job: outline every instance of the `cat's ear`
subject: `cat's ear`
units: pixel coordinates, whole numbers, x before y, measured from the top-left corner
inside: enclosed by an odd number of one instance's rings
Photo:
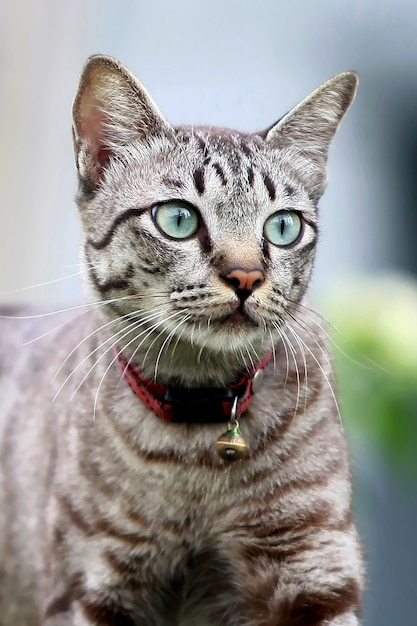
[[[111,156],[117,153],[122,147],[139,140],[146,141],[148,137],[172,132],[172,128],[162,116],[144,88],[131,72],[114,58],[102,55],[96,55],[89,58],[83,69],[73,107],[73,131],[75,158],[81,180],[89,189],[94,190],[98,185]]]
[[[358,76],[353,72],[346,72],[336,76],[321,86],[299,104],[267,131],[266,142],[283,152],[283,157],[289,162],[294,161],[293,165],[302,175],[312,197],[318,197],[323,193],[326,181],[326,165],[329,147],[332,140],[344,115],[353,101],[358,83]]]

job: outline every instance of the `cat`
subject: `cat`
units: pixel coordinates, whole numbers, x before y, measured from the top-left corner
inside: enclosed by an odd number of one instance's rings
[[[111,57],[96,55],[86,61],[73,107],[73,137],[79,184],[77,199],[83,232],[82,257],[88,291],[95,304],[71,313],[53,334],[49,317],[8,307],[2,311],[1,340],[0,626],[357,626],[359,620],[364,571],[362,552],[352,517],[348,455],[337,406],[325,328],[305,299],[313,264],[318,230],[318,203],[326,184],[326,162],[330,143],[356,92],[357,74],[347,71],[328,81],[267,130],[251,134],[220,128],[169,125],[131,71]],[[21,347],[37,335],[42,339]]]

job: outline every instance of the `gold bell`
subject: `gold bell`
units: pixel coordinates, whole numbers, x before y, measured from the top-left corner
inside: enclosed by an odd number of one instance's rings
[[[231,462],[249,457],[248,446],[239,429],[239,424],[236,419],[233,427],[230,423],[228,429],[228,430],[219,437],[216,443],[216,450],[218,454],[223,460]]]

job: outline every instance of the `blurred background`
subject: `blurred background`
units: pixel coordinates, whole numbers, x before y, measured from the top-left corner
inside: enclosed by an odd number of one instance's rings
[[[82,64],[88,55],[99,52],[116,56],[138,75],[170,122],[209,123],[253,131],[269,125],[328,78],[347,69],[357,70],[361,80],[356,102],[344,120],[331,152],[329,187],[321,203],[321,239],[312,292],[313,300],[330,320],[346,430],[352,442],[356,513],[369,563],[364,619],[365,626],[416,626],[417,557],[417,177],[417,5],[414,0],[303,1],[183,0],[99,0],[60,2],[53,0],[3,0],[0,4],[0,193],[0,301],[29,301],[44,306],[82,301],[77,252],[79,228],[73,197],[76,189],[70,130],[72,100]]]

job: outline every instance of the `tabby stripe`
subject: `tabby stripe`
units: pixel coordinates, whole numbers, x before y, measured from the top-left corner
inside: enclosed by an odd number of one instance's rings
[[[207,157],[207,146],[206,142],[201,136],[197,135],[194,136],[196,137],[199,147],[203,153],[203,156]]]
[[[321,541],[314,528],[305,530],[307,531],[302,535],[294,534],[289,536],[286,540],[264,541],[260,541],[247,547],[244,553],[244,557],[252,562],[258,558],[262,560],[267,556],[273,559],[279,558],[280,561],[293,564],[292,557],[299,557],[307,552],[315,549],[315,540]],[[326,544],[320,541],[320,547],[322,551]],[[320,568],[322,573],[325,568]]]
[[[50,601],[47,607],[44,615],[44,619],[52,617],[58,614],[69,612],[70,609],[73,602],[82,596],[82,586],[83,576],[80,572],[72,576],[66,584],[66,588],[61,595],[57,596]]]
[[[135,269],[132,263],[128,264],[123,276],[116,277],[101,281],[98,276],[93,264],[90,259],[90,255],[88,254],[88,250],[85,251],[86,260],[89,265],[88,269],[90,277],[96,288],[99,291],[104,295],[109,291],[116,289],[127,291],[131,286],[130,279],[135,275]]]
[[[349,578],[340,586],[332,588],[324,588],[322,592],[306,590],[298,593],[291,603],[290,607],[286,606],[284,615],[280,616],[279,621],[271,623],[271,625],[282,626],[304,626],[307,624],[323,624],[336,618],[359,606],[361,598],[359,586],[356,580]]]
[[[93,529],[89,523],[85,519],[82,514],[79,510],[75,509],[73,503],[65,496],[59,496],[58,499],[60,505],[63,510],[69,518],[72,524],[83,532],[85,535],[90,536],[94,533]]]
[[[181,189],[184,187],[184,183],[180,180],[164,177],[162,180],[163,184],[168,187],[172,186],[176,188]]]
[[[135,623],[132,618],[128,616],[126,612],[122,613],[117,605],[112,602],[110,598],[106,598],[105,602],[86,600],[81,601],[81,607],[85,617],[90,623],[102,626],[135,626]]]
[[[251,454],[251,458],[255,459],[263,456],[270,447],[275,447],[283,437],[286,431],[291,425],[294,415],[294,411],[291,407],[282,418],[282,422],[279,427],[268,432],[264,438],[260,441],[259,445]],[[301,445],[308,442],[314,437],[317,432],[320,432],[323,427],[323,423],[328,417],[323,415],[307,432],[303,432],[301,435],[286,452],[283,451],[280,455],[280,461],[281,463],[295,455],[298,455]],[[253,484],[263,478],[270,470],[263,469],[255,474],[251,477],[251,483]],[[319,389],[315,389],[314,400],[319,396]],[[308,409],[313,403],[313,397],[309,403]]]
[[[92,281],[97,290],[104,295],[110,291],[115,289],[124,290],[126,291],[130,286],[130,282],[123,278],[110,278],[102,282],[99,278],[94,268],[95,267],[89,267],[89,274]]]
[[[65,534],[62,528],[58,527],[55,527],[53,533],[53,540],[52,544],[54,548],[58,550],[60,546],[64,543],[65,538]]]
[[[83,200],[89,201],[91,200],[96,196],[97,188],[93,186],[87,178],[78,175],[79,189],[79,195],[83,196]]]
[[[105,519],[101,519],[95,526],[95,531],[100,532],[106,535],[107,537],[111,537],[130,544],[136,546],[145,544],[149,543],[149,538],[141,536],[136,532],[128,532],[119,528],[117,528]]]
[[[146,463],[167,464],[177,465],[197,468],[206,467],[226,472],[230,469],[228,465],[223,462],[217,455],[213,446],[213,450],[202,449],[199,453],[197,460],[191,460],[182,456],[173,450],[157,451],[159,450],[146,450],[135,445],[129,433],[121,429],[119,424],[116,420],[115,422],[108,422],[113,431],[127,448],[139,459]]]
[[[225,186],[227,185],[227,178],[224,170],[221,165],[217,162],[215,162],[214,164],[213,162],[213,167],[215,170],[221,181],[224,187]]]
[[[147,463],[166,464],[176,465],[199,468],[204,467],[211,469],[215,469],[227,472],[230,468],[216,455],[215,450],[209,450],[203,449],[199,452],[198,459],[194,460],[186,459],[179,455],[174,450],[160,451],[145,450],[140,448],[132,447],[132,443],[129,437],[122,434],[122,438],[125,444],[129,446],[134,451],[135,455]]]
[[[135,510],[134,510],[138,503],[136,497],[130,493],[123,490],[120,484],[109,483],[102,476],[99,468],[90,467],[90,466],[82,455],[78,460],[78,465],[81,475],[88,481],[94,484],[94,488],[104,495],[104,496],[114,498],[115,492],[119,493],[124,503],[131,506],[132,509],[123,512],[124,517],[141,527],[141,530],[147,529],[152,525],[152,521],[140,514]]]
[[[343,466],[339,463],[329,464],[330,466],[324,471],[328,472],[322,476],[318,475],[312,478],[298,479],[281,486],[281,484],[275,485],[275,489],[273,492],[271,484],[271,490],[268,494],[260,493],[258,497],[251,496],[250,499],[253,505],[265,506],[279,499],[287,498],[292,495],[302,491],[306,494],[318,487],[320,488],[325,486],[329,483],[329,479],[333,477],[337,469]],[[271,469],[269,468],[269,472],[264,473],[263,481],[258,481],[258,485],[263,482],[269,483],[268,478],[270,478]],[[253,484],[251,480],[251,485]]]
[[[248,158],[252,158],[252,152],[250,148],[243,138],[241,138],[240,141],[240,146],[242,151]]]
[[[85,535],[91,536],[97,533],[102,533],[107,536],[136,546],[140,544],[146,543],[150,540],[140,535],[140,529],[136,532],[128,532],[114,526],[108,521],[103,518],[94,523],[87,522],[80,511],[76,509],[67,497],[61,495],[59,502],[71,521],[73,525],[82,530]]]
[[[128,220],[132,217],[137,217],[141,215],[146,209],[132,208],[125,211],[116,217],[111,226],[105,235],[99,241],[95,241],[89,237],[86,242],[95,249],[98,250],[102,249],[108,246],[112,239],[117,229],[120,225]]]
[[[303,260],[307,261],[309,260],[304,258],[316,247],[317,241],[317,234],[312,240],[312,241],[308,243],[303,245],[299,248],[299,252],[300,256]]]
[[[285,191],[288,196],[292,197],[296,192],[295,188],[291,185],[287,183],[284,187]]]
[[[99,283],[98,279],[97,281],[93,279],[98,277],[95,274],[95,277],[91,276],[95,285],[98,290],[104,294],[112,290],[122,290],[127,291],[130,286],[131,286],[129,281],[122,278],[111,278],[107,280],[103,283]]]
[[[114,553],[110,551],[106,551],[103,555],[104,558],[113,571],[124,578],[128,577],[132,579],[142,574],[141,568],[143,568],[144,562],[144,558],[137,556],[129,556],[128,561],[123,560]],[[149,555],[145,555],[145,560],[149,558]]]
[[[253,543],[244,547],[242,554],[244,560],[253,564],[258,560],[262,562],[265,559],[272,560],[278,560],[285,563],[291,555],[298,555],[307,550],[311,549],[312,545],[311,538],[307,533],[305,538],[303,539],[295,535],[287,540],[269,542],[265,541]]]
[[[106,307],[107,307],[113,311],[117,316],[118,317],[122,317],[125,315],[125,311],[122,306],[121,306],[116,302],[115,302],[110,301],[106,303]]]
[[[318,227],[316,223],[310,220],[308,220],[303,214],[303,219],[313,230],[317,235],[318,232]]]
[[[84,450],[81,449],[77,457],[79,473],[85,480],[94,485],[94,489],[99,491],[105,496],[113,498],[116,491],[120,491],[120,486],[112,483],[111,484],[102,477],[100,470],[96,463],[93,467],[86,459]]]
[[[284,519],[278,518],[268,525],[264,521],[253,521],[253,517],[249,516],[241,518],[240,523],[230,529],[233,530],[244,530],[249,532],[252,537],[267,540],[273,538],[277,541],[282,543],[283,545],[307,537],[311,539],[311,532],[312,528],[320,530],[344,532],[353,524],[353,518],[349,509],[342,518],[335,520],[331,520],[332,510],[331,505],[326,505],[318,510],[303,510],[303,518],[297,517],[297,514],[289,515]]]
[[[199,194],[201,195],[203,194],[205,190],[204,169],[202,168],[197,168],[193,173],[194,184]]]
[[[276,197],[276,189],[275,184],[267,173],[263,173],[263,180],[269,195],[271,201],[274,201]]]
[[[288,520],[281,520],[275,533],[292,536],[295,531],[301,535],[301,537],[305,534],[311,538],[310,533],[312,528],[321,531],[334,531],[344,533],[353,525],[353,515],[348,508],[344,516],[337,520],[331,519],[333,508],[329,505],[317,511],[304,511],[304,519],[297,519],[296,515],[288,516]]]
[[[293,492],[293,491],[300,490],[308,491],[317,487],[323,487],[328,484],[329,480],[333,479],[337,473],[337,469],[343,469],[344,463],[339,459],[335,458],[331,458],[327,466],[320,468],[320,474],[314,475],[309,474],[304,478],[299,478],[280,485],[279,488],[279,496],[287,496]],[[301,459],[303,456],[303,452],[299,449],[297,449],[297,454]]]
[[[248,175],[248,182],[250,187],[253,187],[254,183],[254,171],[252,167],[248,167],[247,173]]]

